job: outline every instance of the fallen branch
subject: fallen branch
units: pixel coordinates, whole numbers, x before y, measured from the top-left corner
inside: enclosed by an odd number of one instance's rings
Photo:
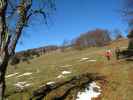
[[[50,93],[53,91],[58,89],[64,86],[66,87],[63,94],[64,95],[52,97],[51,96],[52,100],[63,100],[69,95],[70,91],[76,88],[80,89],[86,85],[92,82],[93,81],[100,80],[104,80],[105,78],[105,77],[100,75],[97,73],[85,73],[87,74],[83,74],[79,76],[75,76],[68,80],[67,81],[57,82],[49,85],[45,85],[34,91],[30,99],[31,100],[41,100],[45,98],[43,97],[45,97]]]

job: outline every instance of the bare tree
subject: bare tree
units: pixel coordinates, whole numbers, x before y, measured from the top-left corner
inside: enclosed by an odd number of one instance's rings
[[[70,44],[68,40],[64,39],[64,40],[61,47],[61,51],[64,52],[66,48],[70,46]]]
[[[48,17],[50,13],[49,11],[54,10],[55,6],[55,1],[53,0],[0,0],[0,100],[2,100],[4,99],[5,85],[5,75],[7,67],[10,57],[14,54],[16,46],[16,43],[17,45],[19,39],[22,34],[23,30],[29,23],[33,18],[38,18],[36,15],[38,14],[43,16],[44,20]]]
[[[122,32],[118,29],[115,29],[113,33],[114,33],[115,37],[115,40],[119,40],[119,39],[123,38]]]
[[[95,29],[97,30],[93,30],[80,35],[78,38],[76,38],[74,45],[76,49],[82,49],[87,47],[96,46],[103,46],[107,44],[111,41],[110,32],[106,30],[100,29]]]
[[[124,0],[124,6],[122,11],[123,11],[124,16],[126,19],[128,23],[129,27],[129,33],[127,37],[130,39],[129,42],[128,48],[131,49],[133,49],[133,0]]]

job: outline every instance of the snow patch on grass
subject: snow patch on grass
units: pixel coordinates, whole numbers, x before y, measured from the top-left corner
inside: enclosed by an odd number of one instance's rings
[[[24,76],[28,76],[32,74],[31,72],[27,72],[23,74],[22,74],[16,77],[18,78]]]
[[[90,58],[82,58],[79,60],[80,62],[88,60]]]
[[[25,82],[18,82],[15,84],[14,85],[18,91],[20,89],[21,90],[26,89],[24,88],[28,87],[32,85],[28,83],[24,81]]]
[[[61,74],[62,75],[58,75],[57,78],[63,78],[65,77]]]
[[[87,88],[86,88],[84,92],[78,92],[77,97],[77,99],[75,100],[92,100],[92,98],[96,98],[101,94],[101,90],[99,86],[94,82],[92,82],[92,84],[91,82]]]
[[[49,83],[45,83],[48,85],[55,84],[55,82],[47,82]]]
[[[15,74],[10,74],[4,77],[8,78],[12,77],[18,74],[19,73],[13,73]]]
[[[62,71],[61,74],[56,77],[57,78],[64,78],[66,76],[64,75],[71,74],[71,72],[69,71]]]
[[[71,67],[73,65],[65,65],[63,66],[59,66],[62,67]]]
[[[70,74],[72,72],[68,71],[62,71],[62,74]]]

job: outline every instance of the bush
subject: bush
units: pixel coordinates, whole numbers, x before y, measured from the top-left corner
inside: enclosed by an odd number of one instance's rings
[[[20,63],[20,59],[15,56],[11,59],[11,63],[9,64],[14,65],[15,65]]]

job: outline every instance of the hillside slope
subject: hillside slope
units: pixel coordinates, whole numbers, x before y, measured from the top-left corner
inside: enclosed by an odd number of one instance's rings
[[[123,40],[115,41],[109,45],[104,47],[99,47],[89,48],[81,51],[71,50],[67,52],[56,52],[47,54],[37,58],[31,60],[29,64],[25,62],[19,64],[15,66],[9,66],[8,69],[6,81],[7,81],[7,87],[6,94],[9,100],[28,100],[29,96],[31,95],[32,91],[47,83],[48,82],[52,82],[66,80],[73,76],[78,75],[80,75],[86,73],[98,73],[105,76],[107,80],[108,81],[106,86],[104,87],[103,88],[101,97],[98,99],[103,100],[114,100],[133,100],[133,94],[132,96],[133,90],[133,77],[132,79],[133,71],[133,67],[132,62],[128,62],[123,60],[118,61],[116,60],[114,54],[110,61],[107,61],[103,54],[104,54],[104,52],[107,48],[111,48],[112,49],[118,46],[122,48],[128,47],[127,46],[128,40],[126,39],[121,39]],[[16,89],[15,84],[19,82],[24,82],[28,84],[29,84],[29,86],[26,91],[19,93],[15,93]],[[68,74],[62,74],[64,73],[62,72],[66,73]]]

